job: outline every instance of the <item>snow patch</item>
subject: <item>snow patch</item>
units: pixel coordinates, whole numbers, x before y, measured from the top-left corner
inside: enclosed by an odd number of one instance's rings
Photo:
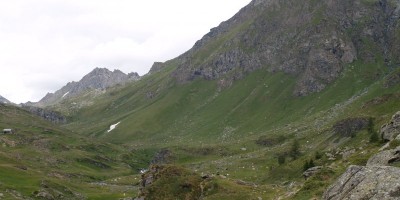
[[[63,98],[70,93],[68,92],[67,92],[60,98]]]
[[[111,125],[109,130],[106,132],[110,132],[116,128],[120,123],[119,121],[118,123]]]

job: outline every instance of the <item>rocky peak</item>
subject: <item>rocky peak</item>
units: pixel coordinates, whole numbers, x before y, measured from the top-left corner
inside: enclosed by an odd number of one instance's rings
[[[0,103],[7,104],[11,104],[11,102],[2,96],[0,94]]]
[[[199,77],[208,80],[223,79],[227,78],[233,80],[242,78],[246,73],[263,68],[273,73],[281,71],[294,76],[298,79],[293,94],[297,96],[304,96],[314,92],[318,92],[337,79],[346,65],[356,60],[361,60],[365,62],[375,62],[379,57],[383,57],[387,63],[395,63],[399,61],[400,49],[398,45],[399,38],[394,37],[399,28],[397,24],[400,10],[397,1],[384,0],[367,2],[362,0],[349,1],[345,0],[332,1],[328,0],[315,1],[311,0],[302,1],[292,0],[253,0],[250,4],[239,11],[235,16],[213,29],[194,45],[193,48],[177,58],[179,65],[172,75],[180,82],[187,82]]]
[[[76,96],[81,94],[86,91],[99,90],[101,91],[119,84],[123,84],[140,79],[140,76],[135,72],[130,73],[126,74],[119,70],[110,71],[106,68],[96,68],[86,75],[78,82],[73,81],[68,83],[63,87],[59,90],[54,93],[49,93],[37,103],[33,104],[33,106],[45,107],[46,106],[52,105],[64,99]]]

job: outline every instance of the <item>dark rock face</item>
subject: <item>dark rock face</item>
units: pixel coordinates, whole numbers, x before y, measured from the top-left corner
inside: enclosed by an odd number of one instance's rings
[[[393,115],[391,121],[388,123],[383,125],[380,130],[381,136],[385,141],[390,141],[396,138],[400,133],[400,111],[397,112],[397,113]]]
[[[395,33],[399,28],[397,24],[400,14],[399,3],[387,0],[376,1],[368,3],[361,0],[350,1],[344,0],[335,1],[325,0],[321,1],[271,0],[254,0],[232,18],[213,29],[194,45],[189,51],[177,58],[179,64],[173,75],[179,82],[187,82],[199,77],[209,80],[220,79],[228,77],[233,80],[242,78],[246,73],[262,68],[272,72],[282,71],[297,77],[297,83],[293,95],[304,96],[314,92],[319,92],[339,77],[345,65],[359,59],[368,62],[374,62],[380,56],[384,57],[387,63],[397,62],[399,53],[398,39]]]
[[[27,110],[35,115],[36,115],[44,119],[56,124],[63,124],[67,123],[67,118],[59,113],[54,111],[49,110],[36,107],[28,106],[23,106],[24,109]]]
[[[400,168],[387,166],[369,166],[365,167],[359,166],[350,166],[344,174],[332,185],[328,189],[324,194],[323,197],[324,200],[340,200],[344,199],[349,200],[372,199],[399,200],[400,196]]]
[[[124,84],[128,82],[137,80],[141,77],[136,73],[132,73],[126,74],[119,70],[110,71],[105,68],[95,68],[93,71],[86,75],[78,82],[71,82],[54,93],[49,93],[37,103],[32,104],[35,106],[42,107],[51,105],[60,101],[65,98],[68,98],[76,96],[86,91],[93,90],[104,90],[110,87],[114,86],[118,84]]]
[[[364,129],[368,127],[369,121],[367,118],[348,118],[350,119],[345,119],[338,122],[333,125],[333,130],[335,133],[344,137],[349,137],[353,136],[359,131]]]

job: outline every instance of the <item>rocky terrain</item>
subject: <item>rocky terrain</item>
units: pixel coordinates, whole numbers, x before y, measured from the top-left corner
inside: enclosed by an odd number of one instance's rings
[[[58,124],[63,124],[67,123],[67,118],[59,113],[54,111],[41,108],[37,107],[29,106],[22,106],[23,109],[27,110],[33,114],[38,116],[53,123]]]
[[[233,80],[240,79],[246,74],[257,69],[263,69],[273,72],[283,72],[297,77],[297,84],[292,94],[299,96],[303,96],[320,91],[338,78],[346,65],[360,59],[367,63],[382,59],[389,65],[399,65],[398,55],[399,51],[397,34],[399,29],[397,22],[400,15],[399,2],[392,0],[368,1],[361,0],[349,1],[344,0],[330,1],[263,0],[254,0],[232,18],[213,29],[184,54],[177,58],[179,65],[173,75],[178,81],[185,82],[200,77],[208,80],[221,79]]]
[[[331,200],[337,200],[346,199],[350,200],[369,199],[383,199],[394,200],[400,198],[400,167],[390,166],[400,162],[400,146],[395,147],[397,148],[381,151],[370,158],[365,166],[350,166],[347,170],[334,184],[330,186],[324,194],[322,199]],[[396,126],[399,124],[400,120],[399,116],[400,112],[397,112],[392,118],[391,122],[382,126],[381,131],[381,136],[390,143],[394,141],[394,144],[400,144],[398,138],[395,139],[400,130],[400,126]],[[387,146],[383,148],[390,148]]]
[[[400,3],[396,0],[321,0],[254,0],[236,15],[212,30],[183,55],[163,63],[155,62],[149,73],[136,81],[137,75],[97,68],[77,82],[71,82],[53,94],[49,94],[35,105],[43,108],[26,108],[32,112],[55,123],[50,123],[14,106],[0,104],[0,127],[14,129],[16,134],[0,135],[0,193],[10,198],[19,194],[32,199],[48,198],[97,199],[204,199],[209,200],[262,199],[399,199],[400,135],[400,104],[399,21]]]
[[[122,85],[128,82],[136,81],[141,77],[136,73],[132,73],[126,74],[119,70],[111,71],[105,68],[95,68],[93,71],[83,77],[80,81],[76,82],[71,82],[66,85],[59,90],[54,93],[49,93],[38,102],[36,103],[27,103],[28,106],[42,107],[49,106],[61,101],[66,98],[74,97],[83,93],[83,92],[97,90],[101,91],[105,90],[110,87],[114,86],[118,84]]]

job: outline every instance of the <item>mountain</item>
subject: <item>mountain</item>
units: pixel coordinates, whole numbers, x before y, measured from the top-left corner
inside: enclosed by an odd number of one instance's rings
[[[361,0],[351,1],[342,0],[334,1],[257,0],[252,2],[232,18],[213,29],[195,44],[193,48],[178,58],[178,66],[173,74],[176,79],[182,82],[189,81],[199,77],[209,80],[222,79],[229,82],[241,78],[247,73],[259,69],[263,69],[273,73],[282,72],[296,77],[296,84],[292,94],[302,96],[321,91],[338,78],[348,64],[358,60],[367,63],[383,62],[390,67],[398,67],[400,63],[398,56],[400,53],[398,32],[399,33],[398,19],[400,15],[399,2],[394,0],[368,1]]]
[[[0,103],[6,104],[10,104],[13,102],[11,102],[5,98],[0,95]]]
[[[96,91],[100,92],[100,93],[108,88],[120,84],[124,84],[132,81],[136,81],[141,77],[136,73],[132,73],[126,74],[119,70],[111,71],[105,68],[96,68],[88,74],[83,77],[80,81],[76,82],[71,82],[66,85],[59,90],[54,93],[49,93],[38,102],[32,105],[42,107],[52,105],[63,100],[63,99],[68,98],[74,97],[88,91]]]
[[[127,198],[150,199],[332,199],[347,198],[350,193],[362,198],[371,198],[374,194],[391,199],[398,199],[397,175],[399,166],[398,151],[399,142],[400,78],[399,48],[400,32],[399,20],[400,2],[393,0],[320,0],[254,0],[230,19],[214,28],[185,53],[164,63],[155,62],[149,73],[137,81],[97,92],[85,92],[69,98],[69,88],[57,94],[59,99],[66,94],[65,99],[43,106],[68,117],[67,123],[59,126],[90,143],[91,139],[99,143],[95,148],[88,147],[82,148],[99,156],[82,152],[74,154],[75,150],[61,161],[72,164],[59,167],[68,171],[68,167],[84,168],[79,163],[87,164],[94,178],[87,174],[74,176],[87,180],[100,179],[100,183],[113,184],[134,183],[136,187],[130,191]],[[95,166],[113,165],[116,171],[91,170]],[[91,197],[93,184],[79,185]],[[122,189],[105,195],[103,199],[113,195],[120,197]],[[20,123],[29,127],[29,120],[21,120]],[[86,156],[83,162],[73,155]],[[109,155],[105,160],[101,156],[104,151]],[[386,185],[385,177],[391,177]]]

